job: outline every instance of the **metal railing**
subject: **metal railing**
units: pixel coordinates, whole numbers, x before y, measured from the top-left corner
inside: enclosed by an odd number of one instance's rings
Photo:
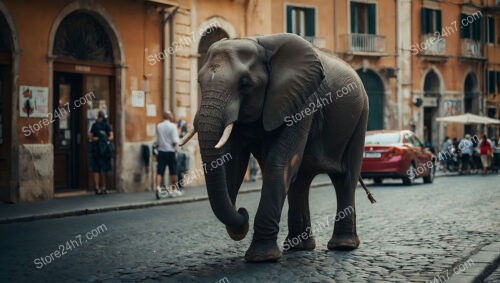
[[[385,53],[385,36],[381,36],[372,34],[346,34],[342,36],[345,37],[347,50],[345,51],[356,53],[356,52],[365,53]]]
[[[432,34],[424,34],[426,35],[422,35],[422,42],[420,46],[422,50],[422,53],[428,55],[441,55],[445,53],[446,51],[446,40],[442,37],[437,37]],[[434,38],[434,40],[431,39]]]
[[[304,39],[308,41],[314,46],[320,48],[325,48],[325,38],[323,37],[304,36],[303,36]]]
[[[462,39],[462,56],[478,58],[483,57],[483,49],[482,51],[483,46],[481,42],[479,41],[474,40],[470,39]]]

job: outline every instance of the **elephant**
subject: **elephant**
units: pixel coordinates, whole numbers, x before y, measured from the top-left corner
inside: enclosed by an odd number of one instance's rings
[[[356,231],[355,192],[360,173],[369,108],[367,95],[359,76],[349,65],[326,50],[316,48],[298,35],[284,33],[235,39],[223,39],[210,46],[198,76],[201,93],[201,101],[193,122],[194,127],[181,142],[182,146],[197,133],[203,164],[212,164],[224,155],[230,154],[231,160],[221,166],[205,169],[205,179],[210,205],[215,215],[226,227],[227,232],[232,239],[238,241],[245,237],[249,229],[249,215],[245,208],[236,209],[236,199],[248,165],[250,153],[257,159],[262,171],[262,184],[261,195],[255,218],[253,239],[244,257],[247,262],[278,261],[283,254],[277,243],[280,219],[284,202],[288,196],[288,241],[310,230],[311,222],[308,197],[310,184],[317,174],[328,174],[335,188],[338,213],[352,206],[353,212],[335,222],[332,236],[327,245],[328,249],[349,250],[358,248],[360,241]],[[315,240],[312,234],[289,250],[311,250],[315,248]],[[356,84],[356,87],[344,93],[345,86]]]

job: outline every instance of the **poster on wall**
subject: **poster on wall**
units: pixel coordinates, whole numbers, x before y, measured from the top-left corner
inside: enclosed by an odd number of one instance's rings
[[[441,116],[451,116],[460,115],[462,110],[462,102],[461,100],[449,99],[444,99],[442,102]]]
[[[19,107],[20,117],[39,117],[43,118],[47,117],[48,111],[48,87],[24,86],[20,86],[19,101],[20,102]]]
[[[144,107],[145,105],[145,95],[144,91],[141,91],[135,90],[133,91],[132,92],[131,103],[133,107]]]

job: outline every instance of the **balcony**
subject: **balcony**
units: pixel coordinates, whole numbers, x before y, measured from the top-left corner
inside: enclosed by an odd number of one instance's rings
[[[461,48],[463,57],[472,58],[483,59],[483,45],[480,41],[476,41],[471,39],[462,39],[462,44]]]
[[[345,34],[342,35],[345,46],[345,53],[351,53],[357,55],[376,56],[380,56],[385,54],[385,36],[382,36],[370,34]]]
[[[446,51],[446,40],[442,37],[437,38],[437,37],[432,34],[425,34],[427,35],[422,35],[422,42],[419,47],[422,47],[422,54],[429,55],[444,55]]]
[[[303,36],[302,36],[305,40],[309,41],[312,45],[318,48],[325,48],[325,38],[323,37],[304,36]]]

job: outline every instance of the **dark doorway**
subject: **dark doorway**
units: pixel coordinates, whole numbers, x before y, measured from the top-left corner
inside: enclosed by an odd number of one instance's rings
[[[12,40],[10,29],[3,15],[0,12],[0,200],[7,201],[11,201],[10,188],[11,170],[12,166],[11,151],[11,139],[12,103],[12,66],[11,62],[12,54]]]
[[[439,78],[437,74],[433,69],[426,74],[424,81],[424,99],[427,101],[432,101],[428,105],[424,105],[424,137],[425,141],[431,141],[434,146],[440,146],[440,141],[439,130],[438,125],[436,119],[438,116],[441,83]]]
[[[473,73],[469,73],[466,77],[464,84],[464,113],[479,114],[479,96],[480,94],[478,90],[477,78]],[[474,125],[464,125],[464,134],[469,134],[473,135],[477,131],[478,127]]]
[[[384,129],[383,117],[384,107],[384,87],[382,82],[375,72],[369,70],[365,71],[359,70],[357,72],[361,79],[363,83],[369,99],[369,107],[368,130],[377,130]]]

